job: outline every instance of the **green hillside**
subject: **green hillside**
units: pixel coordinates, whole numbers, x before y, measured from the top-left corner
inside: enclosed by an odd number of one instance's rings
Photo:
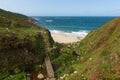
[[[93,31],[87,35],[87,37],[80,42],[66,45],[62,48],[61,49],[61,56],[54,60],[54,63],[56,66],[59,65],[59,68],[57,68],[56,73],[57,73],[56,76],[58,76],[59,79],[72,80],[119,80],[120,78],[120,18],[118,18],[104,25],[100,28],[97,30]]]
[[[46,48],[47,48],[53,49],[52,48],[54,42],[50,35],[50,32],[46,29],[36,25],[30,20],[32,19],[28,17],[20,14],[14,13],[7,11],[1,10],[0,8],[0,80],[24,80],[26,73],[27,72],[32,73],[34,76],[33,72],[38,71],[36,70],[40,71],[39,65],[43,65],[44,61],[44,57],[46,54],[50,55],[52,54],[46,53]],[[42,72],[43,73],[46,75],[45,67],[43,67]],[[48,46],[46,47],[45,44],[48,44]],[[12,75],[12,77],[9,76]]]
[[[20,19],[23,20],[27,20],[29,17],[26,16],[21,14],[15,13],[8,11],[7,11],[0,9],[0,16],[2,17],[6,17],[10,19],[10,18],[20,20]]]
[[[39,80],[37,77],[40,71],[47,79],[47,74],[45,66],[44,61],[45,56],[48,55],[52,61],[56,79],[59,80],[120,80],[120,18],[118,18],[104,25],[100,28],[89,33],[82,41],[75,43],[68,44],[64,44],[54,43],[54,42],[49,31],[46,29],[42,27],[38,26],[33,23],[35,20],[29,17],[20,14],[7,11],[0,9],[0,80],[26,80],[26,74],[29,73],[31,74],[32,80]]]

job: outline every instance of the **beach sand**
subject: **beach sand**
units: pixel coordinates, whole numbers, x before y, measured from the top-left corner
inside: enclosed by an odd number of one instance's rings
[[[71,43],[80,41],[83,40],[78,37],[72,36],[71,36],[63,34],[57,33],[51,33],[51,35],[54,41],[60,43]]]

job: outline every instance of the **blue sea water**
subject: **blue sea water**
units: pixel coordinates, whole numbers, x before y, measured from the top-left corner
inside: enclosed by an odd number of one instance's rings
[[[36,23],[36,24],[44,27],[48,29],[53,33],[59,33],[68,35],[75,36],[83,38],[87,35],[90,31],[98,29],[98,28],[112,20],[116,18],[117,17],[60,17],[58,16],[54,17],[50,17],[46,16],[48,17],[34,16],[36,17],[32,17],[34,18],[39,21]]]

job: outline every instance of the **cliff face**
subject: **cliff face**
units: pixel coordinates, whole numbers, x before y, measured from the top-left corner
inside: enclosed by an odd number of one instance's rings
[[[43,64],[44,58],[45,55],[49,53],[46,53],[46,48],[45,44],[48,44],[47,48],[52,48],[54,42],[50,35],[50,32],[47,30],[43,28],[36,25],[32,22],[31,21],[29,17],[19,14],[6,11],[0,9],[0,74],[1,74],[5,72],[15,73],[15,69],[19,70],[20,71],[29,71],[36,68],[34,67],[37,65]]]
[[[58,75],[62,75],[63,76],[67,74],[73,74],[67,77],[63,77],[67,80],[103,80],[119,80],[120,78],[120,42],[120,18],[118,18],[114,20],[102,26],[102,27],[97,30],[93,31],[87,35],[85,39],[84,39],[80,42],[72,44],[67,45],[65,50],[65,48],[61,49],[64,50],[60,53],[63,53],[60,57],[56,59],[54,63],[58,65],[58,64],[63,64],[62,67],[57,70]],[[66,58],[70,64],[66,63],[66,60],[64,60],[64,56],[67,55]],[[59,61],[62,60],[63,60],[62,63]],[[72,71],[71,73],[67,71]],[[76,55],[76,59],[74,59],[75,57]],[[73,59],[70,58],[72,57]]]

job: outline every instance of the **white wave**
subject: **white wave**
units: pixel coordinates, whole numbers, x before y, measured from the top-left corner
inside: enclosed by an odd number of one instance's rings
[[[50,30],[51,33],[62,33],[62,34],[66,32],[58,30],[57,30]]]
[[[82,38],[86,37],[86,35],[90,32],[86,30],[76,31],[78,32],[73,31],[71,32],[67,32],[56,30],[50,30],[51,33],[56,33],[63,34],[71,36],[74,36]]]
[[[53,20],[47,20],[44,22],[53,22]]]
[[[73,35],[83,38],[90,32],[88,31],[80,31],[76,32],[72,32]]]

